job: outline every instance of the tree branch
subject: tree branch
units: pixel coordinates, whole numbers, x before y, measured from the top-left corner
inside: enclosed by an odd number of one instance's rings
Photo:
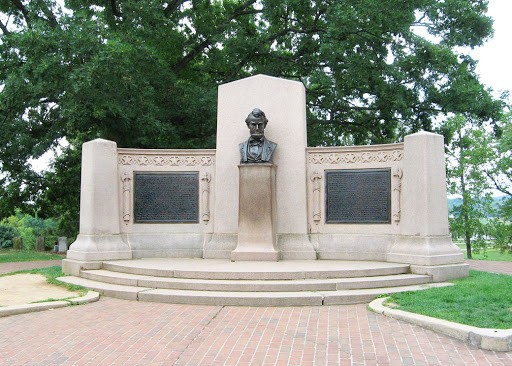
[[[110,0],[111,10],[113,15],[118,17],[122,17],[122,14],[118,8],[116,0]]]
[[[169,2],[165,8],[164,9],[164,14],[167,18],[168,17],[175,11],[184,3],[188,0],[175,0],[170,2]]]
[[[21,12],[23,16],[28,27],[31,28],[31,22],[28,10],[26,8],[22,3],[21,0],[11,0],[13,5]]]
[[[7,28],[6,24],[4,24],[0,19],[0,31],[1,29],[4,35],[9,35],[10,33],[8,29]]]
[[[508,196],[512,196],[512,191],[510,191],[501,186],[497,180],[492,176],[488,170],[485,170],[485,173],[488,178],[492,181],[496,189],[501,192],[508,195]]]
[[[58,26],[58,22],[57,19],[49,7],[42,1],[38,1],[39,6],[40,6],[43,13],[44,13],[48,20],[52,28],[56,28]]]
[[[226,20],[200,43],[198,44],[178,62],[177,62],[173,68],[176,73],[178,73],[186,67],[189,63],[209,46],[212,44],[214,36],[218,35],[225,31],[229,25],[231,21],[241,16],[246,15],[253,12],[247,12],[246,9],[252,6],[257,0],[248,0],[235,9],[230,17]],[[255,14],[260,11],[254,10]]]

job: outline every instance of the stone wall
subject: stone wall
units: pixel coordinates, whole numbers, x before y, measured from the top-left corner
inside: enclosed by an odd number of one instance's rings
[[[397,144],[362,146],[332,147],[309,147],[305,150],[307,155],[308,197],[308,227],[311,238],[320,259],[373,260],[386,260],[388,250],[394,242],[396,236],[400,234],[400,188],[402,173],[403,143]],[[392,215],[390,223],[368,224],[354,224],[350,223],[336,224],[326,223],[326,192],[325,175],[327,171],[346,170],[357,170],[380,169],[391,169],[391,211]]]
[[[129,244],[134,258],[149,257],[202,257],[205,238],[208,234],[213,232],[213,204],[215,200],[215,150],[162,150],[118,149],[118,166],[119,178],[118,182],[119,206],[119,223],[121,235],[124,241]],[[134,200],[134,174],[143,172],[151,173],[174,172],[183,172],[198,173],[199,185],[199,215],[197,223],[135,223],[133,218]]]

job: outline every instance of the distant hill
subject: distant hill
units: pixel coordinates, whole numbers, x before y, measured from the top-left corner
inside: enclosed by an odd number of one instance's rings
[[[454,208],[455,207],[460,206],[462,203],[462,198],[449,198],[448,201],[448,210],[451,215]],[[494,197],[493,198],[493,207],[496,208],[508,199],[511,199],[507,196],[496,196]]]

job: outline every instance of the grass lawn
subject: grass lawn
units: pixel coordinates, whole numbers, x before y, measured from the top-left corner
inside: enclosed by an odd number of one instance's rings
[[[489,248],[484,255],[484,252],[476,253],[473,251],[472,255],[472,259],[479,260],[505,261],[512,261],[512,253],[507,251],[500,253],[500,251],[495,249]],[[461,242],[454,243],[460,248],[464,255],[464,258],[467,259],[467,255],[466,248],[465,244]]]
[[[512,253],[507,252],[503,253],[501,253],[497,250],[491,249],[487,249],[486,254],[480,253],[476,254],[472,252],[472,259],[481,260],[502,261],[512,261]],[[464,252],[466,258],[466,253],[464,250]]]
[[[389,304],[398,304],[398,309],[464,324],[484,328],[508,329],[512,328],[512,276],[476,271],[470,271],[469,277],[452,281],[456,286],[429,289],[422,291],[393,294],[387,302]]]
[[[57,260],[65,258],[65,256],[56,254],[40,252],[23,250],[2,249],[0,252],[0,263],[15,262],[39,261],[50,260]]]

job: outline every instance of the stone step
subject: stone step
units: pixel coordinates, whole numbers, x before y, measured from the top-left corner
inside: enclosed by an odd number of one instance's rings
[[[81,270],[80,276],[87,279],[108,283],[121,285],[165,289],[204,291],[263,292],[314,291],[332,291],[346,289],[358,289],[414,285],[427,283],[431,282],[431,277],[426,275],[404,274],[373,277],[362,277],[331,279],[280,280],[217,280],[172,278],[148,276],[102,270]]]
[[[102,268],[110,271],[156,277],[220,280],[287,280],[345,278],[383,276],[408,273],[410,266],[406,264],[379,262],[361,262],[332,260],[324,261],[305,261],[294,260],[275,262],[232,262],[228,260],[200,259],[181,259],[151,259],[111,261],[103,262]]]
[[[274,292],[238,292],[204,291],[165,289],[155,289],[144,287],[129,286],[105,283],[83,278],[71,276],[57,278],[63,282],[87,287],[107,296],[134,300],[186,304],[236,306],[289,306],[324,305],[366,303],[381,295],[397,292],[422,290],[432,287],[446,286],[450,284],[440,283],[371,289],[324,291]]]
[[[57,278],[59,281],[70,284],[82,286],[86,288],[94,290],[98,292],[103,295],[116,298],[131,300],[138,300],[138,293],[142,291],[152,290],[151,288],[147,288],[135,286],[131,286],[107,283],[101,282],[79,277],[71,276],[66,276]]]

